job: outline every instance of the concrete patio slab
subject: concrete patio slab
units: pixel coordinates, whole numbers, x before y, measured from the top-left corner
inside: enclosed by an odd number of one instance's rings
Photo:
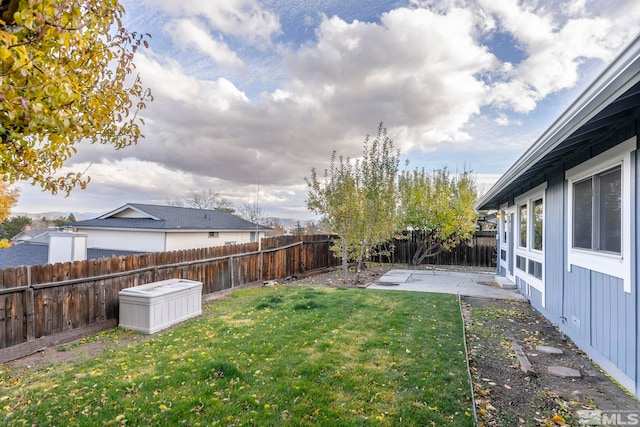
[[[373,290],[387,290],[443,293],[467,296],[503,299],[524,300],[524,296],[514,289],[505,289],[500,287],[494,279],[495,274],[471,272],[463,272],[439,270],[390,270],[367,288]]]

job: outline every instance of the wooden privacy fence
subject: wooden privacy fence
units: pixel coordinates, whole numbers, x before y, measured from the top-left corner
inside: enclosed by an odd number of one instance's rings
[[[448,251],[444,251],[434,257],[425,259],[423,264],[468,266],[491,267],[496,267],[496,254],[497,248],[496,235],[496,231],[478,231],[473,236],[471,240],[471,246],[463,244]],[[408,235],[402,239],[396,239],[379,249],[384,250],[394,249],[385,255],[379,255],[375,257],[376,261],[385,263],[389,262],[394,263],[404,263],[409,264],[418,247],[419,236],[417,232]]]
[[[14,359],[54,344],[79,338],[84,335],[113,327],[117,324],[119,305],[118,295],[122,289],[157,281],[176,278],[195,280],[203,283],[203,295],[230,289],[248,283],[294,276],[303,272],[337,265],[337,260],[330,253],[330,236],[287,236],[262,239],[261,248],[255,243],[158,253],[150,253],[128,256],[24,267],[0,269],[0,362]]]

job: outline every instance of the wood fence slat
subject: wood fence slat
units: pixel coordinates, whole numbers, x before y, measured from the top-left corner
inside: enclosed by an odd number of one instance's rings
[[[51,343],[56,340],[46,337],[66,336],[77,330],[86,330],[88,326],[103,324],[108,321],[117,321],[119,308],[119,291],[129,287],[171,278],[184,278],[203,282],[203,293],[207,294],[258,281],[283,278],[314,268],[325,268],[336,264],[335,258],[328,254],[330,236],[284,236],[279,238],[265,239],[261,244],[251,243],[201,249],[148,254],[27,267],[9,268],[0,271],[0,328],[0,349],[20,345],[35,348],[30,344],[45,338]]]

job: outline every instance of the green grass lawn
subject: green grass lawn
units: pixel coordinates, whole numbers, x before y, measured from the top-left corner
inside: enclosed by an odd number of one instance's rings
[[[125,347],[110,349],[100,356],[75,364],[63,364],[19,373],[0,366],[0,425],[172,425],[270,425],[361,425],[473,426],[472,407],[465,359],[461,319],[456,296],[449,295],[298,286],[279,286],[237,291],[224,300],[205,305],[203,316],[152,337]],[[129,332],[116,330],[104,335],[103,339],[116,340]]]

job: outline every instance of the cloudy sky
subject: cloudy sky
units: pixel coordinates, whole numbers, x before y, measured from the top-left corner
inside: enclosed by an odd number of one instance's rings
[[[128,202],[164,204],[184,198],[189,191],[215,190],[238,206],[257,200],[267,216],[307,219],[305,178],[314,166],[322,172],[334,150],[346,157],[359,157],[365,135],[375,133],[381,121],[411,167],[466,169],[475,171],[480,188],[485,192],[637,33],[640,26],[640,2],[634,0],[517,1],[513,0],[221,0],[123,0],[127,29],[151,34],[149,49],[142,49],[134,61],[145,85],[151,88],[155,101],[143,112],[145,137],[137,146],[118,151],[102,146],[82,146],[66,167],[74,171],[87,170],[92,179],[87,190],[76,189],[69,197],[49,195],[27,185],[20,185],[23,194],[14,212],[105,212]]]

